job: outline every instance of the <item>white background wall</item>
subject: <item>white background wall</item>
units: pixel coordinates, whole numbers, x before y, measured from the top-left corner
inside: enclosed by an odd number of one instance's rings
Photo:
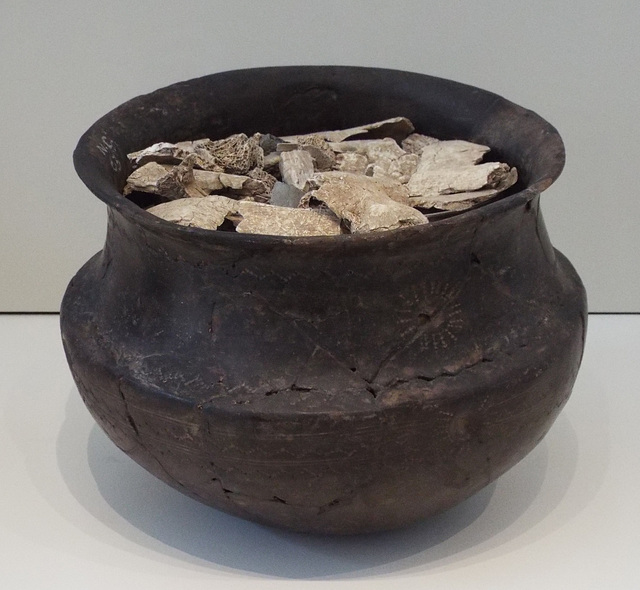
[[[44,2],[7,1],[0,13],[0,311],[57,311],[66,284],[81,265],[101,247],[105,232],[106,209],[76,178],[70,158],[77,139],[97,118],[126,100],[174,82],[229,69],[284,64],[337,64],[388,67],[431,74],[486,88],[539,113],[557,127],[565,140],[569,160],[561,179],[543,195],[543,209],[552,241],[575,265],[587,286],[591,311],[640,311],[639,240],[637,228],[640,224],[638,141],[640,134],[640,4],[639,0],[583,1],[485,0],[481,2],[344,0],[124,1],[67,0]]]

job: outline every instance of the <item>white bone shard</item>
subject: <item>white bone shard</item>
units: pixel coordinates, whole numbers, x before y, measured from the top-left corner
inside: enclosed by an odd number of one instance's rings
[[[340,171],[360,174],[364,174],[368,164],[368,160],[365,155],[354,152],[345,152],[343,153],[338,153],[336,159],[336,169]]]
[[[201,140],[179,142],[175,144],[165,142],[157,143],[143,150],[128,154],[128,157],[134,167],[138,168],[150,162],[155,162],[161,164],[178,164],[193,153],[193,166],[204,170],[223,171],[223,169],[207,149],[206,146],[211,143],[209,139],[199,139]]]
[[[307,134],[283,137],[287,141],[297,142],[301,137],[305,137],[309,135],[317,135],[329,142],[341,142],[350,137],[361,135],[366,135],[369,139],[382,138],[391,138],[397,141],[401,141],[414,131],[414,127],[410,120],[404,117],[396,117],[356,127],[339,130],[316,132],[312,134]]]
[[[396,181],[402,184],[407,183],[415,172],[419,162],[419,155],[405,153],[394,159],[382,158],[368,165],[365,174],[374,178],[379,177],[387,177]]]
[[[150,162],[135,170],[129,177],[124,190],[125,196],[134,190],[138,191],[158,194],[172,200],[188,197],[203,197],[216,191],[225,190],[241,196],[251,196],[268,195],[270,187],[265,181],[240,175],[235,175],[205,170],[193,169],[188,165],[171,166]]]
[[[412,133],[401,142],[402,149],[409,153],[420,155],[425,147],[434,143],[438,143],[440,140],[430,136],[416,133]]]
[[[427,223],[426,217],[414,208],[395,201],[389,197],[383,185],[368,177],[354,174],[335,171],[315,174],[311,180],[311,184],[318,187],[308,195],[313,198],[324,203],[341,219],[348,223],[351,233],[357,233],[395,229],[400,227]]]
[[[454,203],[455,199],[438,199],[442,196],[498,188],[504,190],[513,184],[517,178],[517,172],[511,170],[508,165],[496,162],[479,163],[490,148],[461,140],[449,140],[427,145],[423,148],[417,168],[407,184],[414,206],[429,207],[433,206],[441,208],[437,203],[443,203],[448,200]],[[477,201],[491,197],[495,192],[488,196],[484,193],[476,195]],[[472,197],[469,195],[462,200],[467,200]]]
[[[339,153],[343,153],[356,152],[354,153],[365,155],[370,162],[383,157],[394,159],[407,153],[393,140],[389,138],[383,139],[362,139],[337,142],[330,142],[329,145],[334,152]]]
[[[136,170],[128,177],[127,182],[123,190],[125,196],[133,191],[137,191],[157,194],[171,200],[189,197],[201,197],[207,194],[195,182],[192,165],[188,163],[175,166],[165,165],[154,162],[149,162]]]
[[[314,168],[313,159],[310,153],[304,150],[296,149],[289,151],[284,151],[280,153],[280,170],[283,181],[303,191],[304,191],[308,180],[314,173]]]
[[[185,198],[160,204],[147,209],[148,212],[168,221],[181,225],[191,227],[198,227],[204,229],[215,230],[223,223],[227,216],[235,212],[238,202],[223,196],[214,195],[197,199]]]
[[[215,230],[227,219],[241,218],[237,225],[236,230],[241,233],[288,236],[310,236],[337,235],[341,233],[340,221],[333,213],[313,210],[280,207],[247,201],[239,201],[219,195],[211,195],[197,199],[185,198],[154,206],[146,210],[162,219],[186,226]]]
[[[411,197],[410,201],[413,206],[419,206],[425,208],[434,208],[451,211],[461,211],[483,202],[493,197],[514,185],[518,178],[517,169],[513,166],[500,182],[493,188],[483,189],[465,192],[446,194],[440,194],[433,197]]]
[[[244,233],[299,237],[338,235],[342,232],[339,219],[332,212],[307,209],[284,207],[240,201],[237,211],[243,217],[236,227],[237,232]]]

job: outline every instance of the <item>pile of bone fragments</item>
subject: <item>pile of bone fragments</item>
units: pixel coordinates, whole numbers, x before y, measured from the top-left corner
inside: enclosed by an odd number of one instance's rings
[[[174,143],[159,143],[129,155],[133,170],[124,189],[125,196],[135,192],[153,193],[161,203],[146,209],[152,214],[177,224],[213,230],[286,236],[323,236],[388,230],[428,223],[426,213],[463,210],[485,201],[514,185],[517,179],[517,169],[506,164],[492,161],[481,162],[491,148],[461,140],[440,140],[416,133],[411,122],[402,116],[354,128],[283,137],[257,133],[249,137],[242,133],[218,140],[203,139]]]

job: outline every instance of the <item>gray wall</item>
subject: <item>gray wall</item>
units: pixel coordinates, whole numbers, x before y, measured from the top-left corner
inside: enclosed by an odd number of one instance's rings
[[[543,195],[544,214],[553,243],[571,259],[586,283],[592,311],[640,311],[638,163],[640,64],[640,3],[636,0],[603,3],[523,0],[471,2],[329,0],[303,1],[108,1],[64,0],[54,3],[20,1],[3,6],[0,22],[0,204],[0,311],[56,311],[67,282],[84,261],[100,248],[105,234],[106,208],[86,190],[74,174],[70,156],[79,136],[98,117],[129,98],[184,79],[235,68],[291,64],[338,64],[388,67],[432,74],[489,89],[541,114],[559,129],[567,146],[568,162],[561,179]]]

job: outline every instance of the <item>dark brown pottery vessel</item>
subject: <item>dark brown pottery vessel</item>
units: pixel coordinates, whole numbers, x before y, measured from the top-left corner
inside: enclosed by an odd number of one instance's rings
[[[106,245],[73,278],[63,299],[61,321],[65,349],[78,389],[95,419],[117,445],[158,478],[196,499],[241,517],[302,531],[353,533],[395,528],[451,507],[482,488],[524,457],[544,436],[570,394],[583,353],[587,304],[581,281],[567,259],[551,246],[539,208],[539,194],[558,177],[564,162],[563,144],[556,130],[537,115],[491,93],[449,81],[406,72],[348,67],[290,67],[232,71],[183,82],[128,101],[95,123],[81,138],[74,155],[77,172],[92,192],[110,207]],[[158,219],[120,195],[129,170],[126,154],[159,141],[174,141],[260,131],[281,135],[347,127],[400,115],[410,118],[419,132],[443,138],[461,138],[492,146],[495,157],[518,167],[521,181],[509,195],[466,212],[434,219],[428,225],[379,233],[296,239],[184,228]]]

